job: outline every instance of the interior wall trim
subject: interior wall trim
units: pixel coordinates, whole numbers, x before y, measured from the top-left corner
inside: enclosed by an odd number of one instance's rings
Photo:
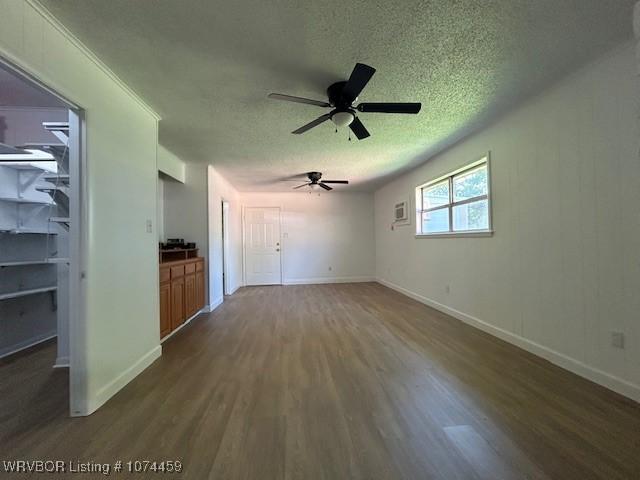
[[[70,366],[70,357],[68,356],[63,356],[61,357],[57,357],[54,366],[53,364],[53,368],[69,368]]]
[[[354,283],[375,282],[377,278],[370,276],[354,276],[352,277],[318,277],[298,279],[287,279],[283,280],[283,285],[297,285],[320,284],[345,283]]]
[[[157,359],[162,355],[162,346],[158,344],[134,363],[105,385],[99,389],[94,397],[88,399],[87,406],[87,411],[78,415],[90,415],[104,404],[121,389],[153,363]]]
[[[483,331],[546,360],[564,369],[640,403],[640,386],[588,365],[578,360],[544,346],[508,331],[490,324],[484,321],[423,296],[381,278],[377,278],[377,282],[400,293],[437,310],[449,315],[467,324]]]
[[[208,312],[212,312],[213,311],[224,302],[224,297],[220,297],[211,302],[209,307]]]
[[[210,306],[206,305],[196,313],[186,320],[178,327],[169,334],[162,338],[161,338],[160,342],[161,344],[176,334],[193,320],[197,317],[203,313],[207,313],[210,312]]]

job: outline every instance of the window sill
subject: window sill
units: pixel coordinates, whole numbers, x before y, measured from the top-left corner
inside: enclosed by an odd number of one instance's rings
[[[427,234],[416,234],[414,238],[421,238],[419,239],[428,238],[461,238],[484,237],[491,237],[495,231],[492,230],[480,230],[476,231],[452,232],[437,233]]]

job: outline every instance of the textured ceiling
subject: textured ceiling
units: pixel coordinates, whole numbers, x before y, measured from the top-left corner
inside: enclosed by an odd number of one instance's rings
[[[510,106],[615,45],[631,37],[632,0],[354,0],[350,1],[284,0],[245,0],[223,1],[197,0],[40,0],[55,15],[161,115],[160,142],[185,160],[213,163],[240,190],[289,190],[292,184],[275,180],[300,172],[319,169],[327,177],[351,179],[352,184],[341,189],[370,190],[449,145]],[[298,137],[289,132],[326,112],[318,107],[267,100],[270,91],[325,100],[325,88],[334,81],[346,79],[357,61],[376,67],[377,72],[360,97],[360,101],[421,101],[424,107],[419,115],[359,114],[372,136],[364,141],[347,141],[346,130],[336,134],[330,121]]]

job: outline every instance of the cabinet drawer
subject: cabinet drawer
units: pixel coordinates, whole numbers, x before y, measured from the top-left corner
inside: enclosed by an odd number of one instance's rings
[[[189,263],[185,264],[185,274],[188,274],[195,273],[196,269],[196,264],[194,263]]]
[[[170,275],[170,269],[166,268],[161,268],[160,271],[160,283],[166,282],[170,280],[171,276]]]
[[[200,260],[196,262],[196,271],[203,271],[204,269],[204,260]]]
[[[184,276],[185,272],[184,265],[181,265],[177,266],[171,267],[171,278],[174,278]]]

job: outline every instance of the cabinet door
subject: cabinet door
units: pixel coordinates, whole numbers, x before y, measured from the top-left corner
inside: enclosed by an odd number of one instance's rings
[[[180,326],[185,320],[184,296],[185,284],[184,276],[174,279],[171,283],[171,326],[172,330]]]
[[[191,317],[197,310],[196,305],[196,278],[195,274],[190,274],[185,276],[185,309],[187,318]]]
[[[198,310],[202,309],[205,305],[205,290],[204,271],[196,271],[196,306]]]
[[[160,284],[160,337],[163,338],[172,331],[171,323],[171,286],[170,282]]]

